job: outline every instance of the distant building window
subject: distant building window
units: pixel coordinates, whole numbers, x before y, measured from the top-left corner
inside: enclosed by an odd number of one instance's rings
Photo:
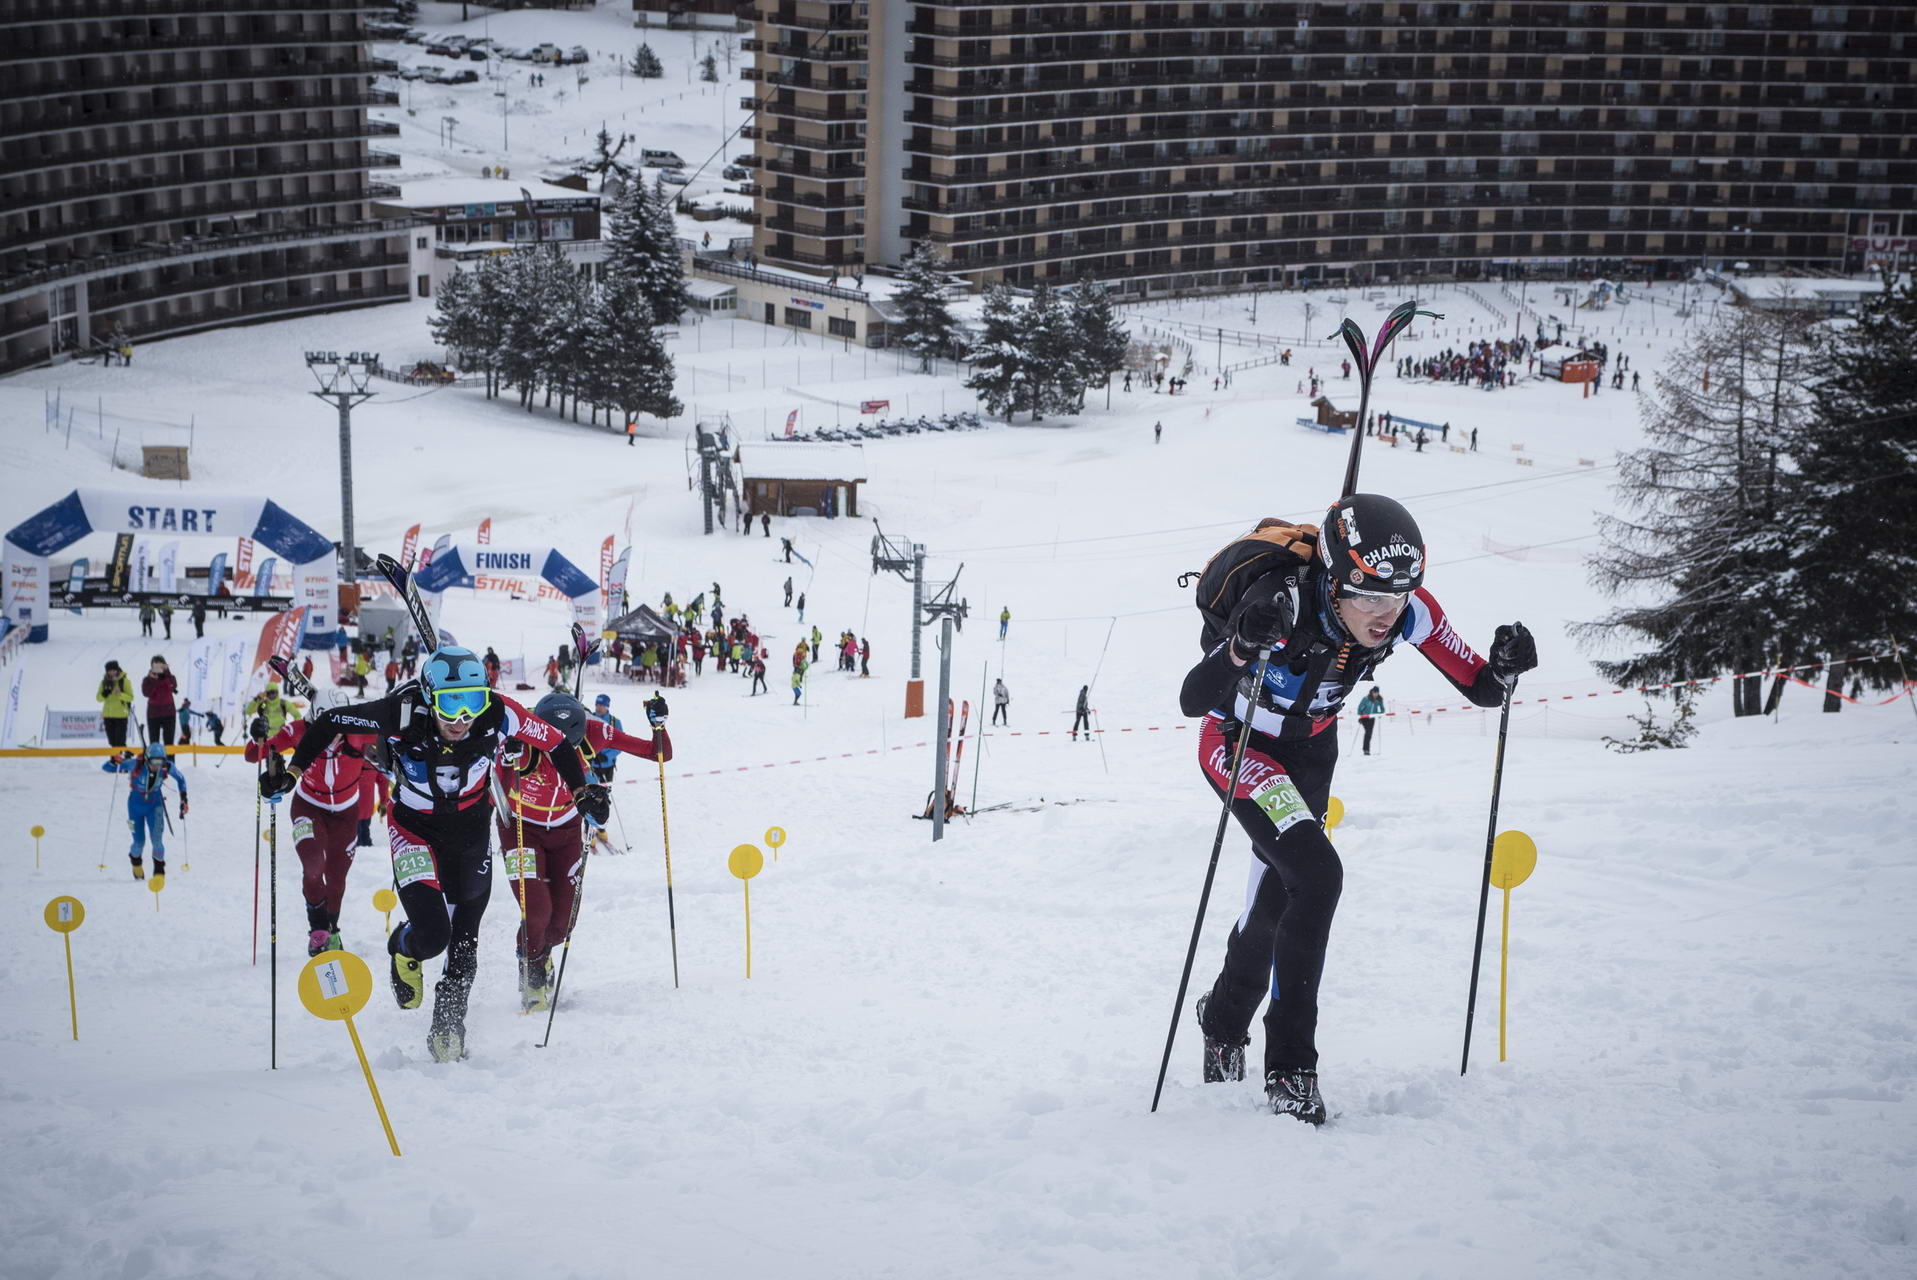
[[[422,274],[417,277],[417,293],[420,298],[431,297],[431,278],[429,274]]]
[[[416,237],[416,248],[422,250],[428,248],[428,238],[424,236]]]
[[[857,337],[856,323],[848,318],[837,317],[828,317],[828,331],[831,336],[839,336],[845,338]]]
[[[785,323],[790,327],[809,329],[812,327],[812,313],[809,309],[788,307],[784,309]]]

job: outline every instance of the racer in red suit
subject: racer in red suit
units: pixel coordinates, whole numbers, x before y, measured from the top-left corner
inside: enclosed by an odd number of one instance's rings
[[[293,789],[289,807],[294,847],[302,868],[302,887],[309,929],[309,956],[341,948],[339,920],[347,879],[360,838],[362,812],[370,816],[376,793],[386,782],[369,760],[378,740],[372,734],[344,734],[333,738],[302,773]],[[249,762],[260,763],[270,755],[293,751],[307,734],[310,721],[291,719],[272,737],[255,736],[245,744],[244,755]],[[264,720],[256,721],[256,732],[263,734]]]
[[[510,747],[495,776],[499,846],[506,851],[505,864],[524,915],[518,943],[522,960],[522,1007],[528,1011],[549,1008],[552,978],[551,948],[568,938],[575,919],[577,893],[585,857],[583,824],[571,789],[556,767],[554,756],[570,754],[582,764],[608,749],[668,762],[672,757],[672,745],[664,727],[665,705],[663,697],[652,698],[646,707],[655,732],[651,741],[628,735],[605,720],[589,716],[582,704],[565,692],[553,692],[538,702],[534,713],[566,734],[567,744],[550,751],[518,751]]]

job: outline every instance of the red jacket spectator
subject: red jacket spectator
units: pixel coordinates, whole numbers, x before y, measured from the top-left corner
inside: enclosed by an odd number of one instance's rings
[[[161,670],[157,672],[150,672],[142,679],[141,690],[146,699],[148,717],[159,716],[172,716],[175,712],[175,695],[177,691],[177,680],[165,666],[164,661],[155,659]]]

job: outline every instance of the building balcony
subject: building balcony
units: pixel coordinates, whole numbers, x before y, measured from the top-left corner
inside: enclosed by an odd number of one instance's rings
[[[774,158],[762,162],[761,167],[770,173],[826,182],[840,182],[862,179],[867,175],[863,164],[839,167],[813,166],[798,163],[792,160]]]
[[[866,196],[862,193],[847,192],[836,196],[823,193],[802,193],[788,187],[762,187],[757,190],[757,197],[773,204],[824,210],[839,210],[862,209],[866,202]]]
[[[832,7],[833,15],[828,17],[802,16],[792,9],[758,10],[751,6],[742,6],[741,13],[750,20],[777,27],[819,32],[863,33],[867,29],[865,20],[855,18],[851,5],[836,5]]]
[[[335,159],[288,164],[240,166],[194,173],[146,174],[122,178],[90,180],[47,191],[29,192],[13,197],[0,197],[0,215],[15,214],[28,209],[52,207],[132,192],[204,187],[227,182],[260,180],[325,173],[361,172],[376,168],[398,167],[401,162],[397,155],[378,152]]]
[[[375,7],[361,0],[294,0],[281,4],[265,0],[8,0],[0,6],[0,27],[26,26],[100,19],[241,14],[296,15],[306,13],[359,13]]]
[[[799,106],[769,97],[763,100],[750,98],[742,99],[740,105],[745,110],[758,110],[761,114],[781,119],[796,119],[832,123],[862,123],[868,118],[865,107],[848,104],[841,107],[823,109]]]
[[[0,65],[25,62],[57,63],[79,58],[133,56],[150,53],[281,46],[322,47],[329,45],[355,48],[366,41],[362,31],[304,31],[296,29],[237,33],[216,32],[170,36],[104,34],[76,43],[47,40],[35,42],[22,38],[0,44]]]
[[[380,58],[354,62],[278,63],[266,66],[238,68],[185,68],[172,71],[114,75],[105,79],[66,75],[54,83],[23,85],[11,76],[0,90],[0,103],[36,101],[129,91],[145,87],[185,87],[216,83],[360,79],[397,72],[397,64]]]
[[[865,75],[850,76],[842,72],[814,77],[808,72],[804,74],[764,71],[756,67],[742,68],[741,75],[744,80],[778,86],[824,93],[863,92],[869,87]]]
[[[761,260],[815,268],[855,268],[864,266],[864,254],[848,248],[828,253],[815,253],[797,249],[780,250],[771,245],[756,251]],[[810,287],[809,291],[816,293],[822,290],[818,287]]]
[[[60,261],[29,265],[26,269],[0,276],[0,303],[43,290],[46,286],[65,280],[102,277],[169,262],[181,264],[274,246],[323,245],[410,234],[415,224],[409,219],[384,219],[325,224],[314,226],[203,236],[112,253],[75,255]]]
[[[111,127],[123,124],[193,119],[227,119],[238,116],[262,114],[281,114],[292,111],[353,110],[378,106],[398,106],[399,94],[391,91],[367,90],[359,92],[334,95],[312,95],[281,99],[250,98],[238,103],[200,103],[168,108],[131,108],[108,111],[80,111],[67,104],[43,110],[31,119],[5,127],[5,137],[10,143],[29,137]]]
[[[859,137],[833,139],[815,138],[784,130],[764,130],[751,125],[740,131],[742,136],[751,137],[769,144],[801,150],[819,152],[863,152],[867,145],[866,139]]]
[[[278,280],[307,278],[360,271],[409,268],[411,257],[405,252],[371,256],[354,256],[287,262],[226,273],[195,270],[128,290],[112,291],[90,287],[88,293],[88,311],[94,315],[168,297],[181,297]]]
[[[175,336],[243,321],[286,316],[407,300],[411,295],[410,286],[403,284],[381,285],[350,289],[327,289],[303,291],[297,294],[262,286],[263,298],[233,306],[187,311],[138,324],[122,322],[121,327],[128,337],[144,341],[166,336]]]
[[[76,240],[103,238],[116,233],[171,224],[195,224],[272,212],[302,213],[306,210],[398,198],[400,188],[379,184],[368,184],[355,190],[253,198],[212,204],[187,205],[168,209],[129,210],[58,226],[45,226],[0,237],[0,252],[57,245]],[[171,243],[191,243],[188,237],[156,239],[140,247],[155,251],[165,250]]]
[[[796,43],[769,41],[748,37],[740,41],[743,52],[810,63],[864,63],[869,59],[865,46],[835,48],[824,45],[814,46],[805,42]]]
[[[137,143],[117,147],[64,150],[56,154],[18,155],[0,144],[0,166],[9,176],[18,178],[34,172],[73,168],[83,168],[102,163],[141,157],[179,156],[211,151],[351,141],[375,137],[397,137],[400,126],[389,122],[367,120],[354,125],[326,129],[280,130],[218,136],[196,136]],[[397,163],[396,159],[380,159],[375,164]]]
[[[776,215],[764,220],[761,225],[765,229],[772,232],[782,232],[816,240],[848,240],[865,236],[863,224],[854,224],[838,227],[822,227],[802,222],[788,215]]]

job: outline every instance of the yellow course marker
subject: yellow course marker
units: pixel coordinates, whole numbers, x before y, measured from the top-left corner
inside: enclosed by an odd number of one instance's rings
[[[1332,795],[1328,800],[1324,821],[1325,830],[1331,830],[1337,828],[1341,823],[1345,815],[1345,809],[1341,799]]]
[[[76,898],[62,895],[49,900],[44,912],[44,920],[48,927],[62,935],[65,948],[67,974],[69,981],[70,1013],[73,1040],[77,1042],[77,1004],[71,955],[70,934],[84,922],[85,908]]]
[[[1494,842],[1490,882],[1503,892],[1503,905],[1500,964],[1500,1008],[1499,1017],[1500,1061],[1505,1061],[1507,1056],[1507,989],[1511,890],[1526,881],[1536,867],[1537,851],[1534,841],[1522,831],[1510,830],[1498,834]]]
[[[372,994],[373,980],[367,963],[351,951],[323,952],[309,960],[299,975],[297,988],[300,1001],[314,1017],[345,1023],[390,1147],[396,1158],[401,1154],[352,1017],[363,1008]]]
[[[160,911],[160,900],[159,896],[165,887],[165,876],[156,874],[150,877],[146,882],[148,888],[153,895],[156,913]]]
[[[772,848],[774,861],[779,861],[779,848],[786,842],[787,834],[782,827],[775,825],[768,828],[764,836],[765,843]]]
[[[728,858],[728,871],[741,880],[744,891],[745,921],[745,975],[748,980],[751,976],[751,949],[749,881],[763,869],[764,859],[760,850],[752,844],[741,844],[733,849]]]
[[[40,841],[45,833],[45,828],[37,824],[30,829],[30,833],[35,842],[36,870],[41,867]]]
[[[390,913],[399,904],[396,894],[391,888],[382,888],[373,894],[372,903],[376,910],[382,911],[385,916],[385,931],[389,936],[391,932],[390,921]]]

